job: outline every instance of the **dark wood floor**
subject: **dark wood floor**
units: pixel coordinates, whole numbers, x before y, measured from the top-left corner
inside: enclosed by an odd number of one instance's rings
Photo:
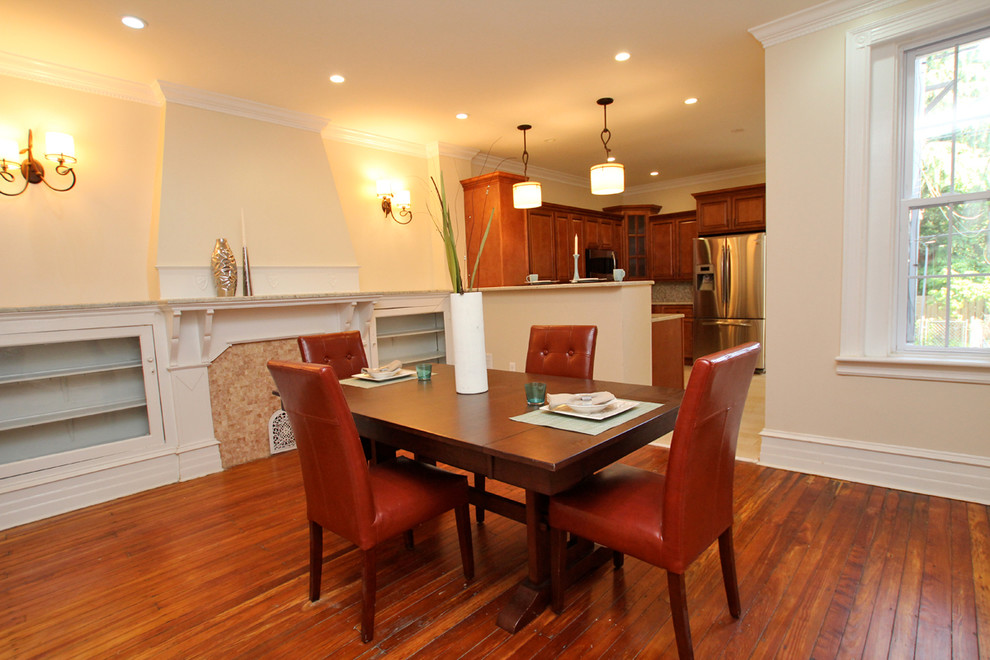
[[[415,550],[407,551],[400,537],[381,550],[376,638],[368,646],[359,642],[359,563],[356,551],[332,535],[326,537],[323,599],[312,605],[307,600],[307,532],[297,458],[292,452],[185,483],[175,484],[0,533],[0,657],[270,657],[523,658],[676,657],[664,572],[629,557],[619,572],[605,565],[568,590],[566,610],[558,617],[548,610],[515,636],[495,627],[506,590],[525,575],[525,537],[522,525],[494,516],[474,530],[477,578],[465,588],[451,515],[417,529]],[[715,548],[708,550],[687,574],[692,633],[698,658],[989,658],[990,646],[990,507],[741,464],[737,466],[735,536],[743,613],[738,621],[728,615]],[[626,460],[632,464],[663,471],[667,450],[648,446]]]

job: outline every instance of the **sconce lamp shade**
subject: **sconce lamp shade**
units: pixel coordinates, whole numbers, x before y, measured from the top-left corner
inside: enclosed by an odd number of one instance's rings
[[[19,168],[21,159],[17,142],[11,139],[0,139],[0,161],[4,161],[8,169]]]
[[[409,208],[411,205],[411,194],[409,190],[399,190],[394,193],[394,203],[401,208]]]
[[[590,170],[591,192],[596,195],[603,195],[616,194],[624,191],[624,168],[621,164],[612,162],[612,163],[607,162],[592,166]]]
[[[388,196],[392,195],[391,181],[387,180],[376,180],[376,195],[380,197]]]
[[[56,162],[76,162],[74,146],[74,140],[72,136],[64,133],[52,132],[46,133],[46,145],[45,156],[50,160]]]
[[[527,181],[513,184],[513,207],[517,209],[523,209],[536,208],[542,206],[542,196],[541,183],[534,181]]]

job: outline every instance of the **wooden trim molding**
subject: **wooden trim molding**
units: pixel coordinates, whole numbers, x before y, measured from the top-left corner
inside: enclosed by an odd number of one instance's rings
[[[767,429],[761,431],[762,442],[759,463],[765,466],[812,474],[983,504],[990,504],[990,458],[957,453],[839,439]]]

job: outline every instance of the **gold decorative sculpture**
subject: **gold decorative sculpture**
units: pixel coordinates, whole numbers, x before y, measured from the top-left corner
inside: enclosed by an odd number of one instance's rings
[[[216,296],[221,297],[230,297],[236,295],[237,285],[237,268],[234,255],[225,238],[217,238],[211,260],[213,274],[216,287]]]

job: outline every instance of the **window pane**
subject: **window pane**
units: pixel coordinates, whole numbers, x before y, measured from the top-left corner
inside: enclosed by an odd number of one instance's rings
[[[990,274],[990,222],[990,202],[981,201],[972,203],[952,206],[951,259],[951,271],[956,274]]]
[[[948,246],[950,226],[949,207],[932,207],[925,209],[916,209],[911,212],[911,235],[912,275],[923,277],[937,275],[944,276],[948,274]]]
[[[982,276],[964,276],[950,278],[950,293],[948,306],[949,316],[947,343],[950,347],[990,348],[990,315],[988,315],[988,300],[990,300],[990,277]]]
[[[915,278],[910,281],[912,294],[909,309],[913,318],[913,323],[909,324],[908,331],[907,343],[919,346],[945,346],[945,304],[947,287],[945,278]]]

